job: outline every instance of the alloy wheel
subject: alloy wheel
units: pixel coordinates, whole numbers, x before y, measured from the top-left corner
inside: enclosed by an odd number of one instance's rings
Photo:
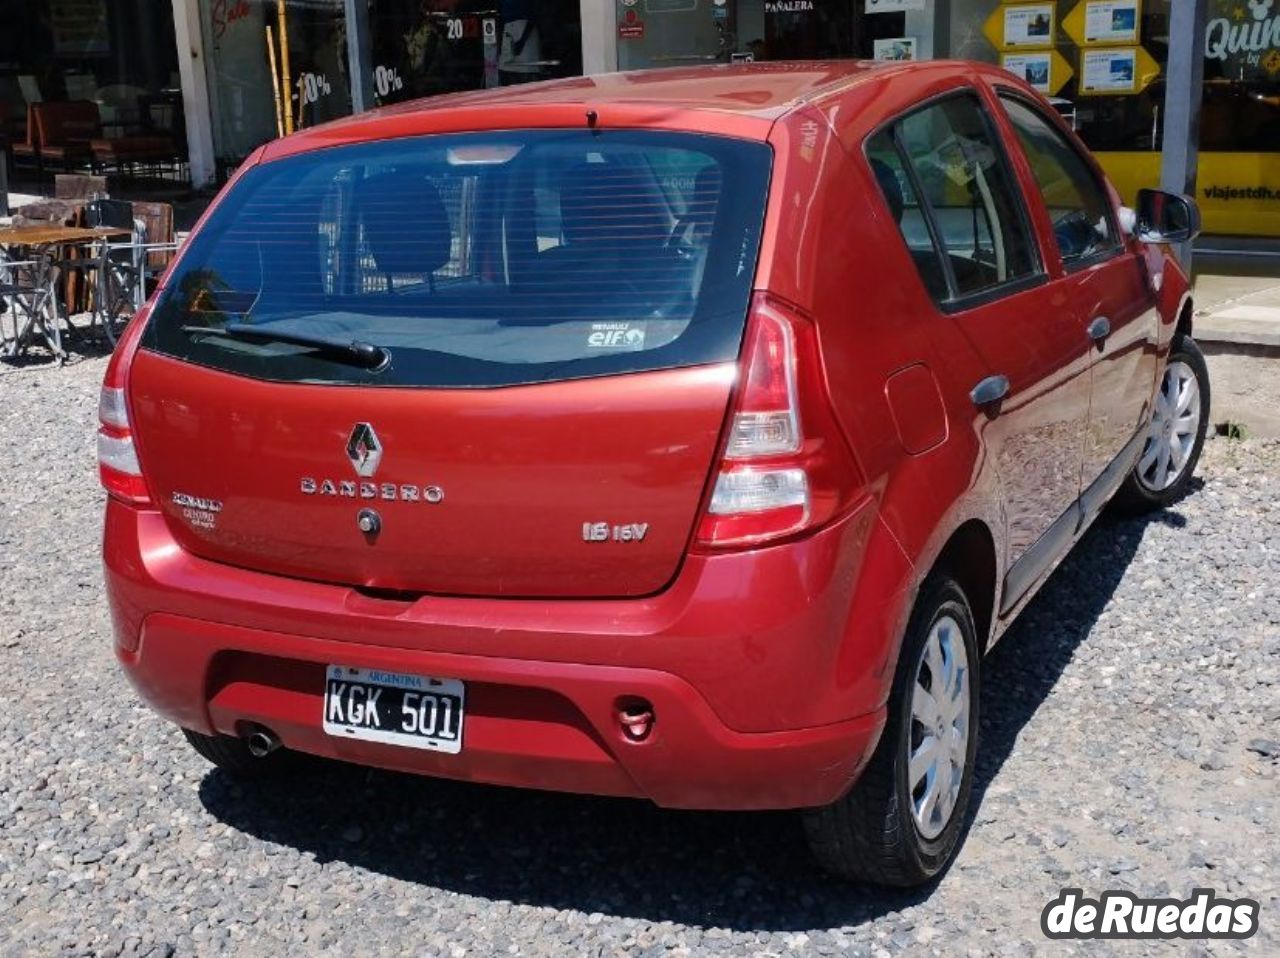
[[[1151,492],[1161,492],[1176,483],[1185,470],[1195,446],[1201,419],[1201,401],[1199,383],[1191,366],[1181,361],[1173,361],[1167,367],[1156,400],[1146,442],[1136,470],[1137,481]]]
[[[923,838],[933,840],[946,828],[957,802],[966,769],[971,714],[969,671],[964,637],[960,625],[951,616],[942,616],[935,622],[923,647],[912,688],[911,729],[907,737],[908,783],[915,825]]]

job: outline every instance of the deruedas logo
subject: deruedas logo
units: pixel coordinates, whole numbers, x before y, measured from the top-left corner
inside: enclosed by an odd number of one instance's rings
[[[1216,898],[1212,889],[1194,889],[1190,898],[1184,901],[1170,898],[1143,899],[1125,891],[1104,891],[1098,900],[1085,898],[1081,889],[1067,888],[1045,906],[1041,916],[1041,928],[1046,937],[1053,939],[1247,939],[1258,931],[1259,903],[1247,898],[1236,900]]]

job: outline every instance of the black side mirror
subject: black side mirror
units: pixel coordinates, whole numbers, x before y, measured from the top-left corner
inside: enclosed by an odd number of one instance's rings
[[[1201,233],[1201,216],[1196,202],[1188,196],[1161,190],[1141,189],[1137,193],[1136,214],[1137,224],[1136,235],[1140,241],[1148,243],[1185,243],[1194,239]]]

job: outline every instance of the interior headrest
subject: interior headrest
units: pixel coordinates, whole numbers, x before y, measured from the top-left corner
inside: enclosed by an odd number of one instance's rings
[[[379,269],[390,274],[424,274],[433,272],[448,263],[451,257],[452,231],[448,213],[438,190],[426,177],[417,172],[397,170],[374,175],[360,182],[357,191],[357,206],[361,211],[365,241]]]

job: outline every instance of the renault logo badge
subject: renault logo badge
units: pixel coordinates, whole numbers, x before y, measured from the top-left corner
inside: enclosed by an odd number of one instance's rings
[[[382,452],[382,446],[372,426],[367,423],[357,423],[353,429],[347,443],[347,454],[358,476],[367,478],[375,474],[380,463]]]

